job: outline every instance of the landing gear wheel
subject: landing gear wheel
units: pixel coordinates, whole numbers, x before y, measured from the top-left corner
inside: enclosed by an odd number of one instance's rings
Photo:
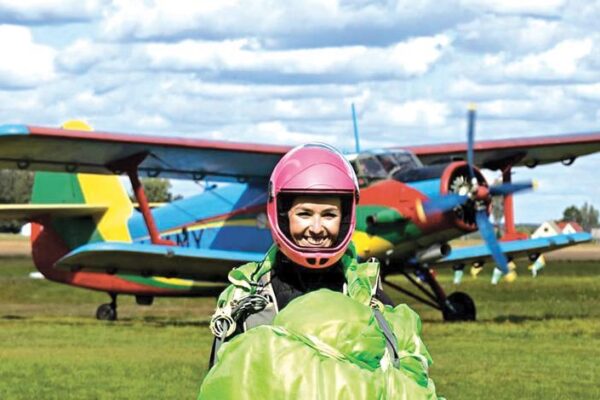
[[[96,318],[99,320],[109,321],[113,321],[117,319],[117,313],[116,308],[113,304],[109,303],[107,303],[99,306],[96,313]]]
[[[447,297],[446,301],[446,305],[443,310],[443,317],[445,321],[474,321],[476,318],[476,310],[475,305],[471,297],[465,293],[461,292],[454,292]]]

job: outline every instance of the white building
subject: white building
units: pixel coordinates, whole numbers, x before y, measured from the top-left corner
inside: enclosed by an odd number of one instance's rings
[[[562,234],[571,234],[585,231],[577,222],[557,221],[559,222],[551,221],[546,221],[539,226],[534,232],[531,236],[531,238],[536,238],[552,236]]]

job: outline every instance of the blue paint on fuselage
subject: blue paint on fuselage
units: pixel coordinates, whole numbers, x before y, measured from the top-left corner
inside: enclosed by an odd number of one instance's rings
[[[249,251],[266,251],[272,243],[270,232],[266,225],[266,220],[257,221],[257,214],[265,212],[260,206],[266,205],[267,193],[264,185],[242,184],[227,184],[205,191],[201,194],[173,202],[156,209],[151,210],[159,232],[171,231],[171,233],[161,235],[162,238],[171,240],[181,247],[204,249]],[[230,225],[216,226],[200,229],[193,227],[197,222],[225,214],[229,214],[244,208],[253,208],[246,214],[238,215],[238,218],[254,220],[257,224],[250,226]],[[128,222],[129,231],[135,243],[150,244],[148,232],[141,213],[136,211]]]
[[[415,189],[420,191],[428,197],[437,196],[440,194],[440,179],[432,179],[414,182],[407,183],[407,185]]]
[[[261,228],[257,226],[222,226],[199,229],[184,229],[160,236],[164,239],[171,240],[179,247],[202,249],[234,251],[261,252],[266,252],[272,244],[272,237],[268,228]],[[136,242],[142,244],[150,244],[149,238]]]

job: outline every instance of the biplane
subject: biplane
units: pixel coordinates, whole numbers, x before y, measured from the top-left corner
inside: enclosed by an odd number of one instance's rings
[[[265,212],[268,179],[275,164],[291,147],[284,146],[96,132],[79,123],[71,123],[59,128],[19,125],[0,125],[0,167],[36,171],[31,204],[1,206],[0,216],[33,220],[31,239],[33,261],[41,273],[49,280],[108,293],[112,301],[98,306],[97,319],[112,320],[117,319],[117,295],[134,295],[139,305],[150,305],[156,296],[214,296],[226,281],[229,270],[247,261],[260,261],[272,243]],[[520,236],[514,227],[512,194],[531,187],[531,183],[511,183],[511,168],[561,162],[568,166],[578,157],[600,151],[600,133],[483,141],[473,143],[474,111],[471,111],[468,142],[362,151],[348,156],[359,177],[361,188],[354,242],[360,258],[376,257],[382,262],[384,282],[410,296],[441,311],[444,320],[475,320],[476,312],[473,300],[465,292],[447,294],[435,278],[434,268],[448,266],[460,269],[471,263],[482,264],[492,259],[505,273],[507,261],[520,256],[535,258],[544,252],[591,240],[590,234],[582,233],[531,240]],[[209,182],[199,194],[151,209],[139,178],[148,176]],[[488,219],[492,195],[503,195],[506,231],[499,242]],[[447,245],[450,240],[477,230],[481,232],[487,245],[453,250]],[[501,170],[504,181],[501,185],[489,185],[479,168]],[[122,174],[129,178],[140,209],[134,207],[119,179]],[[410,290],[385,278],[400,273],[417,289]]]

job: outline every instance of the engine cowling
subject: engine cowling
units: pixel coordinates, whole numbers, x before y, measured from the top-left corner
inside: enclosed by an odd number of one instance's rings
[[[475,167],[473,169],[477,182],[475,188],[469,177],[469,169],[467,163],[463,161],[450,163],[445,169],[440,180],[440,193],[443,195],[452,194],[467,195],[471,194],[472,198],[463,204],[453,209],[456,226],[465,231],[473,231],[477,229],[475,219],[475,215],[477,207],[484,206],[489,214],[491,207],[491,198],[487,193],[489,186],[485,178],[479,169]]]

